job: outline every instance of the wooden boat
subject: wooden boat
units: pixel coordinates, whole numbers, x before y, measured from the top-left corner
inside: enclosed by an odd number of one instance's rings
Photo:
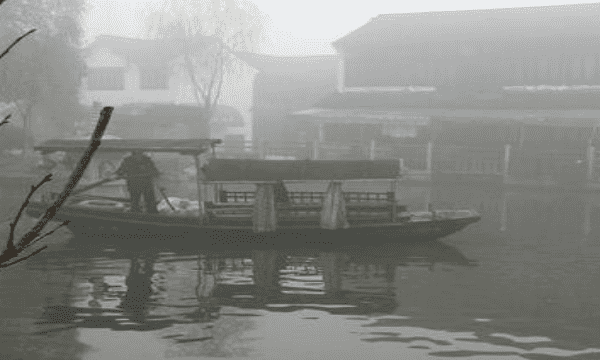
[[[270,230],[257,230],[257,202],[253,191],[240,192],[222,191],[211,201],[206,197],[207,188],[215,190],[229,184],[243,184],[257,186],[281,183],[341,182],[379,179],[389,181],[396,187],[400,176],[400,162],[395,160],[354,161],[272,160],[218,159],[214,157],[214,148],[221,140],[103,140],[98,152],[128,152],[134,150],[177,153],[194,157],[197,172],[198,210],[183,215],[136,213],[128,211],[127,199],[78,195],[70,198],[54,218],[58,221],[70,220],[68,228],[73,232],[82,236],[94,235],[120,237],[124,239],[168,240],[177,238],[196,239],[210,245],[227,245],[232,244],[256,246],[260,244],[274,246],[290,241],[295,243],[320,244],[349,244],[360,242],[430,241],[450,235],[480,220],[480,216],[472,210],[453,210],[429,212],[410,212],[397,202],[394,191],[384,193],[344,192],[346,225],[335,228],[323,228],[324,198],[331,198],[332,194],[319,192],[290,192],[290,203],[270,205],[276,211],[274,228]],[[51,140],[35,148],[43,153],[62,151],[80,152],[88,146],[87,140]],[[52,203],[52,199],[44,198],[31,202],[26,211],[31,216],[39,218]]]

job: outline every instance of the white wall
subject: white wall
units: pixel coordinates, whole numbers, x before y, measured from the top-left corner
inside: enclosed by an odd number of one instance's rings
[[[193,93],[193,87],[186,74],[182,70],[172,74],[169,80],[169,89],[163,90],[139,90],[139,68],[134,64],[128,64],[121,58],[111,53],[109,49],[99,48],[94,50],[87,60],[88,67],[116,67],[121,66],[125,68],[125,90],[119,91],[87,91],[87,79],[83,78],[81,96],[81,103],[91,106],[94,101],[100,102],[105,106],[117,106],[134,102],[172,103],[179,104],[197,104],[196,99]],[[257,70],[243,63],[241,69],[224,77],[224,84],[221,92],[220,103],[234,107],[239,111],[244,119],[244,126],[239,128],[230,126],[223,134],[213,134],[221,137],[226,134],[243,134],[246,140],[252,140],[252,115],[251,111],[253,96],[253,85]]]
[[[81,103],[90,105],[95,101],[101,102],[105,106],[115,106],[135,102],[149,102],[168,103],[175,102],[177,92],[173,89],[176,89],[177,84],[177,79],[170,79],[169,89],[161,90],[140,90],[139,85],[139,67],[134,64],[127,64],[126,61],[111,53],[109,49],[104,48],[100,48],[93,51],[91,56],[87,60],[88,67],[124,67],[125,71],[124,90],[114,91],[91,91],[87,90],[87,79],[83,78]]]

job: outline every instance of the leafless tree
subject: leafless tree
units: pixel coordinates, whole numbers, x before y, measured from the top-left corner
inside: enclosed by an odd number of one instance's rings
[[[235,59],[234,52],[252,51],[257,45],[264,33],[263,26],[267,18],[253,3],[243,0],[164,0],[155,11],[149,13],[146,20],[147,24],[146,38],[167,40],[171,49],[181,60],[181,67],[189,79],[193,87],[194,96],[198,104],[203,109],[202,122],[209,123],[215,112],[215,108],[220,98],[223,85],[227,78],[243,70],[241,63]]]

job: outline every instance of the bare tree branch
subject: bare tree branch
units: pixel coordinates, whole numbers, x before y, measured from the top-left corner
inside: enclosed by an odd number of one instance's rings
[[[45,225],[52,219],[69,196],[78,183],[89,163],[94,153],[100,145],[102,137],[107,126],[114,108],[112,107],[105,107],[101,112],[100,117],[89,146],[81,158],[77,166],[74,170],[68,182],[56,201],[46,212],[34,227],[34,228],[24,235],[17,247],[19,249],[35,239],[39,234]]]
[[[25,209],[28,205],[31,198],[36,191],[44,184],[52,180],[52,174],[48,174],[36,185],[32,185],[30,191],[25,200],[22,204],[14,220],[10,225],[10,232],[8,241],[6,245],[6,249],[0,256],[0,263],[2,263],[4,255],[14,257],[17,250],[14,244],[15,229],[22,214]]]
[[[40,236],[41,232],[48,222],[52,220],[63,204],[67,199],[79,181],[87,167],[94,153],[100,145],[105,130],[107,126],[114,108],[110,107],[105,107],[102,111],[98,122],[89,146],[81,158],[76,168],[72,173],[68,182],[54,204],[47,210],[42,218],[37,222],[35,226],[24,235],[16,245],[14,241],[14,233],[17,223],[35,191],[45,183],[51,180],[51,174],[47,175],[38,185],[32,186],[31,190],[16,216],[14,221],[10,225],[11,230],[9,239],[7,243],[6,248],[0,255],[0,268],[9,266],[24,260],[42,251],[44,247],[25,257],[16,261],[8,263],[7,261],[17,257],[22,251],[53,233],[59,228],[68,224],[67,220],[52,230]]]
[[[215,99],[215,103],[217,102],[220,97],[223,81],[224,80],[223,78],[224,74],[223,73],[224,61],[222,57],[220,59],[220,63],[218,67],[220,70],[220,72],[216,90]]]
[[[33,29],[22,35],[12,42],[4,51],[4,52],[0,54],[0,59],[1,59],[19,42],[27,36],[36,31],[36,29]]]
[[[204,91],[201,86],[201,85],[196,79],[196,77],[194,71],[194,67],[191,61],[187,55],[188,54],[184,54],[184,60],[186,64],[185,66],[187,70],[189,76],[190,76],[192,84],[194,88],[194,94],[199,105],[205,105],[201,103],[203,99],[204,101]],[[200,94],[202,94],[202,99],[200,98]]]
[[[2,126],[10,123],[9,119],[11,118],[12,114],[8,114],[2,121],[1,123],[0,121],[0,127]]]
[[[58,225],[52,230],[44,234],[39,236],[32,241],[32,242],[27,245],[26,245],[20,250],[22,251],[28,248],[46,237],[52,234],[59,229],[69,224],[70,222],[71,221],[67,220],[62,223]]]
[[[28,259],[29,258],[34,256],[42,251],[47,248],[47,244],[39,249],[28,255],[23,258],[17,260],[9,263],[0,263],[0,268],[5,268],[11,266]]]

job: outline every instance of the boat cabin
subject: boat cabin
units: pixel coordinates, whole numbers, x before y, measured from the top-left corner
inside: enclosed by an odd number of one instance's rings
[[[205,184],[215,186],[217,190],[216,203],[209,203],[207,208],[215,219],[228,219],[232,221],[241,221],[245,218],[254,217],[254,223],[269,221],[273,224],[264,227],[276,227],[275,222],[288,223],[320,222],[323,227],[332,229],[347,226],[346,221],[377,222],[395,222],[400,220],[398,214],[406,212],[406,207],[399,205],[396,199],[396,190],[401,174],[401,162],[397,160],[363,160],[349,161],[315,160],[261,160],[211,159],[203,171]],[[388,192],[342,192],[342,183],[365,180],[384,180],[391,184]],[[302,184],[305,189],[325,184],[327,188],[326,192],[312,191],[300,191],[290,192],[285,186]],[[247,185],[255,186],[255,190],[239,191],[225,191],[224,186]],[[263,215],[266,219],[257,219]]]

